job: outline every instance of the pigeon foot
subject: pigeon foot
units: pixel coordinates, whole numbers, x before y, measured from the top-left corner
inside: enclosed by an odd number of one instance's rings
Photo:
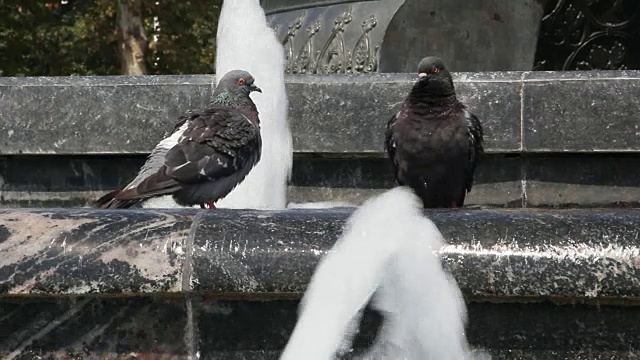
[[[213,200],[208,200],[207,202],[203,203],[200,204],[200,208],[203,209],[216,209],[216,208],[215,204]]]
[[[457,208],[457,205],[455,201],[451,201],[453,202],[451,203],[450,208],[455,208],[453,209]]]

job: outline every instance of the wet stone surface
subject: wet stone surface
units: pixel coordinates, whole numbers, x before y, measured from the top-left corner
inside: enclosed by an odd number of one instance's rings
[[[299,303],[295,300],[259,301],[225,301],[206,299],[199,299],[193,303],[198,312],[197,319],[199,338],[198,348],[203,359],[277,359],[280,353],[284,348],[292,332],[296,322]],[[356,352],[360,352],[369,346],[375,337],[382,318],[375,312],[367,311],[361,320],[360,325],[361,332],[354,339],[354,347]]]
[[[0,358],[14,359],[187,359],[199,355],[201,359],[277,359],[295,324],[299,297],[307,284],[320,257],[334,244],[353,208],[323,210],[289,210],[283,211],[207,210],[72,211],[0,210]],[[485,348],[498,359],[633,359],[640,356],[640,316],[637,300],[640,296],[640,251],[639,236],[640,212],[633,210],[502,211],[461,209],[425,212],[438,226],[449,243],[442,251],[444,266],[451,271],[468,301],[468,339],[474,347]],[[380,320],[375,312],[368,312],[355,346],[359,353],[375,339]]]
[[[632,210],[571,211],[538,211],[445,210],[427,212],[449,242],[442,251],[444,266],[452,272],[466,296],[564,296],[581,298],[636,297],[640,295],[640,247],[638,243],[640,212]],[[341,233],[341,228],[352,209],[317,210],[269,212],[247,212],[218,211],[215,215],[208,213],[202,220],[194,239],[192,287],[196,290],[230,293],[260,293],[303,292],[319,259],[332,245]]]
[[[537,358],[564,359],[632,359],[640,354],[640,340],[635,335],[640,329],[640,314],[635,307],[614,307],[604,306],[597,309],[586,305],[556,305],[548,302],[524,304],[513,304],[477,303],[473,302],[468,305],[468,317],[467,336],[472,347],[486,350],[499,359],[533,359]],[[193,304],[198,313],[199,350],[204,359],[277,359],[279,352],[285,345],[294,326],[298,305],[298,301],[248,301],[244,302],[205,300],[201,299]],[[354,342],[355,354],[360,353],[374,341],[382,319],[376,311],[366,311],[360,325],[360,332]]]
[[[193,273],[191,279],[191,286],[194,291],[208,291],[228,293],[297,292],[305,289],[320,256],[332,246],[341,230],[346,216],[352,211],[293,210],[266,212],[262,211],[244,211],[240,214],[233,211],[224,210],[205,213],[194,235],[193,250]]]
[[[74,298],[46,298],[34,299],[0,298],[0,357],[7,359],[128,359],[189,359],[198,354],[199,358],[208,360],[239,359],[277,359],[294,328],[299,304],[297,300],[255,301],[216,300],[198,297],[188,300],[178,297],[167,299],[148,297],[118,297],[98,298],[78,297]],[[531,303],[486,303],[470,302],[468,306],[467,337],[472,347],[486,350],[498,359],[637,359],[640,354],[640,339],[636,335],[640,330],[640,314],[635,307],[616,306],[558,305],[549,302]],[[375,311],[366,311],[360,325],[360,331],[354,342],[355,354],[362,352],[374,341],[382,319]],[[187,302],[191,303],[191,311],[187,311]]]
[[[567,210],[554,212],[504,211],[464,212],[464,215],[451,211],[437,212],[428,210],[427,215],[435,222],[448,243],[442,251],[445,265],[453,274],[464,293],[468,295],[541,296],[565,296],[591,298],[608,297],[637,297],[640,293],[640,248],[638,243],[640,215],[637,211],[615,210],[588,211],[584,210]]]
[[[185,301],[181,299],[155,299],[151,297],[97,298],[82,297],[74,298],[0,298],[0,358],[20,360],[75,360],[92,359],[123,360],[150,359],[189,360],[187,343],[184,338],[187,325],[187,317]]]
[[[66,294],[194,291],[198,292],[258,294],[302,293],[322,255],[334,244],[353,208],[293,209],[280,211],[204,210],[54,211],[0,211],[0,287],[0,294]],[[521,296],[543,298],[548,296],[587,299],[636,298],[640,296],[640,226],[640,212],[635,210],[554,210],[541,211],[456,209],[425,212],[437,224],[448,243],[442,250],[444,266],[454,275],[464,294],[472,298]]]
[[[17,294],[41,293],[54,294],[71,294],[141,292],[167,292],[180,290],[183,263],[186,251],[185,244],[193,215],[187,211],[162,212],[158,211],[102,211],[68,210],[63,212],[49,211],[20,211],[0,210],[0,223],[4,230],[0,231],[0,293]]]

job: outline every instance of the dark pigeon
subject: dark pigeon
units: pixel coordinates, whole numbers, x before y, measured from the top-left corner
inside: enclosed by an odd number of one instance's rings
[[[207,109],[188,113],[179,118],[172,134],[156,146],[136,178],[121,189],[108,193],[97,201],[99,208],[128,208],[146,199],[158,196],[171,195],[178,205],[188,206],[199,205],[203,207],[215,208],[214,202],[225,196],[238,184],[243,180],[260,159],[261,147],[260,122],[257,109],[249,95],[253,91],[262,92],[254,83],[254,78],[247,71],[233,70],[223,76],[214,92],[214,99]]]
[[[466,194],[471,190],[478,157],[483,153],[483,130],[479,119],[457,100],[451,75],[441,59],[434,57],[426,57],[418,65],[418,80],[401,106],[400,110],[389,120],[385,133],[385,148],[391,161],[395,177],[398,185],[411,187],[422,200],[425,208],[453,208],[463,206]]]

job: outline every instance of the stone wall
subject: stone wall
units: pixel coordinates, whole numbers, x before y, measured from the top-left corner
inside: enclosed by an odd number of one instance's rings
[[[458,95],[484,121],[487,155],[478,166],[475,187],[468,198],[468,204],[503,207],[582,207],[637,206],[640,198],[640,131],[637,112],[640,89],[640,71],[606,71],[602,72],[529,72],[457,73],[455,79]],[[186,110],[205,106],[211,96],[214,80],[210,75],[185,76],[17,78],[0,78],[0,206],[83,206],[132,177],[155,144],[170,130],[177,115]],[[374,74],[370,75],[289,76],[286,81],[290,105],[289,115],[294,137],[294,166],[288,200],[294,202],[338,200],[356,203],[393,185],[389,164],[383,153],[383,131],[386,121],[396,110],[414,80],[411,74]]]

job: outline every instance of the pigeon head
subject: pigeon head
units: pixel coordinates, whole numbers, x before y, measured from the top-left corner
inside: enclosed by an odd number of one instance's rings
[[[417,96],[423,98],[444,98],[455,97],[455,92],[452,77],[444,63],[440,58],[433,56],[428,56],[430,57],[423,58],[418,65],[418,80],[412,89],[412,93]]]
[[[253,76],[249,72],[242,70],[232,70],[223,75],[214,91],[214,103],[231,104],[244,101],[249,99],[249,94],[254,91],[261,92],[263,91],[255,85]]]

